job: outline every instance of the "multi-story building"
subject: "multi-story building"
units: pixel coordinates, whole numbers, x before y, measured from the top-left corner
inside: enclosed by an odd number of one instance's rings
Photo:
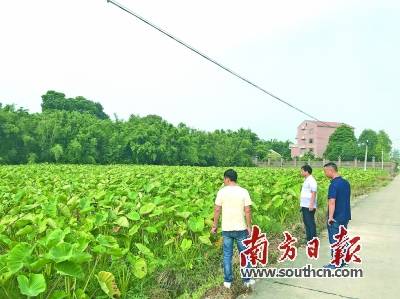
[[[316,157],[322,157],[327,147],[330,135],[340,126],[344,124],[340,123],[334,122],[322,122],[306,120],[299,125],[297,129],[296,144],[291,146],[291,157],[300,157],[309,152],[313,154]]]

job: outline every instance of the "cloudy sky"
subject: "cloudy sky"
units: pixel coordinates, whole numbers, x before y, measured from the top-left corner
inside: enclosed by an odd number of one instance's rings
[[[205,130],[249,128],[265,139],[273,138],[294,140],[297,126],[305,117],[225,72],[112,5],[103,0],[0,0],[0,102],[11,103],[27,108],[32,112],[40,111],[41,95],[50,89],[64,92],[69,98],[80,95],[101,103],[108,114],[126,118],[131,114],[145,115],[156,114],[175,124],[183,122],[192,127]],[[354,126],[358,135],[363,128],[384,129],[389,133],[396,146],[400,149],[400,93],[399,89],[400,67],[400,1],[305,0],[301,1],[236,1],[118,0],[124,5],[268,90],[322,120],[344,122]]]

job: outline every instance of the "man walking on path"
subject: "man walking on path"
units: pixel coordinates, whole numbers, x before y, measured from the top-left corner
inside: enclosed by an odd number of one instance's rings
[[[301,167],[301,174],[305,179],[301,190],[300,203],[303,220],[305,227],[307,241],[309,241],[316,237],[316,233],[315,214],[317,206],[317,183],[312,174],[312,169],[310,165],[305,165]]]
[[[351,218],[350,202],[351,190],[350,185],[348,181],[344,179],[339,175],[337,165],[331,162],[324,165],[324,171],[326,176],[331,179],[328,194],[328,214],[327,225],[329,241],[330,245],[336,243],[334,236],[339,233],[340,225],[343,225],[346,229]],[[335,265],[329,264],[324,267],[329,268],[335,268]],[[341,267],[346,264],[342,263]],[[332,256],[332,250],[331,253]]]
[[[214,222],[211,231],[214,235],[217,232],[218,222],[222,209],[222,223],[223,249],[224,281],[224,286],[229,289],[233,280],[232,267],[233,247],[236,242],[239,253],[247,248],[241,243],[244,239],[248,238],[251,233],[251,204],[252,204],[249,193],[247,190],[237,185],[237,173],[232,169],[228,169],[224,174],[224,187],[219,190],[215,201],[214,218]],[[248,279],[243,279],[244,284],[248,287],[256,281]]]

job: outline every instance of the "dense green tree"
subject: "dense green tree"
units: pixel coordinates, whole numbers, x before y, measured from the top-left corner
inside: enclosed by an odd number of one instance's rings
[[[55,144],[50,150],[56,162],[60,162],[63,156],[64,151],[62,146],[59,144]]]
[[[291,158],[290,141],[279,141],[275,139],[268,141],[267,143],[271,144],[271,149],[277,152],[282,155],[282,157],[286,160],[290,160]]]
[[[353,160],[357,155],[358,151],[357,140],[354,133],[354,129],[346,125],[341,125],[343,126],[338,127],[330,137],[327,148],[324,154],[324,157],[330,160],[336,160],[340,157],[344,161]]]
[[[31,133],[33,127],[31,122],[29,113],[23,108],[16,109],[14,105],[6,105],[3,107],[0,103],[0,161],[3,163],[27,163],[28,161],[29,154],[35,152],[34,144],[34,140]]]
[[[395,162],[399,164],[400,162],[400,150],[396,149],[394,150],[393,150],[391,159]]]
[[[376,155],[377,160],[380,161],[382,160],[382,152],[384,161],[388,161],[390,158],[390,154],[392,150],[392,142],[389,136],[384,130],[380,130],[377,135],[377,137],[378,141],[375,149]]]
[[[63,111],[76,111],[82,113],[88,113],[97,117],[101,119],[108,119],[109,117],[103,110],[102,104],[88,100],[81,96],[73,98],[65,98],[65,94],[59,92],[53,91],[49,91],[44,95],[42,97],[42,102],[41,106],[43,111],[52,111],[56,110]]]
[[[358,139],[359,150],[358,151],[358,158],[361,160],[365,159],[365,147],[368,146],[368,161],[371,161],[373,156],[376,156],[376,149],[378,142],[378,136],[376,132],[374,130],[370,129],[367,129],[363,130]]]
[[[43,97],[43,112],[30,114],[27,110],[10,105],[0,105],[0,164],[42,163],[46,162],[53,163],[106,164],[123,163],[169,165],[228,166],[252,166],[255,155],[261,160],[266,160],[271,150],[277,152],[286,160],[290,159],[290,141],[262,140],[252,130],[240,129],[235,131],[229,130],[217,130],[209,132],[193,129],[181,123],[176,127],[155,114],[142,117],[133,114],[126,122],[117,118],[112,120],[102,114],[103,108],[81,97],[66,99],[63,93],[49,91]],[[352,159],[357,155],[357,143],[352,127],[340,127],[332,134],[326,154],[329,159],[336,160],[340,155],[343,160]],[[383,130],[376,134],[375,152],[384,150],[385,161],[391,150],[391,141]],[[370,131],[359,137],[361,142],[371,135]]]
[[[178,165],[220,166],[236,165],[245,166],[251,166],[253,158],[256,154],[256,145],[265,142],[258,138],[256,134],[248,130],[231,131],[217,130],[213,132],[205,132],[189,128],[184,124],[180,124],[176,127],[155,115],[143,117],[132,115],[128,121],[101,119],[92,114],[84,112],[49,109],[41,113],[31,114],[22,109],[17,110],[14,106],[0,106],[0,135],[1,139],[0,156],[0,163],[16,164],[21,163],[40,163],[44,162],[59,163],[98,163],[102,164],[119,163]],[[48,92],[49,101],[54,101],[65,96],[59,93]],[[268,142],[269,148],[274,143]]]
[[[291,160],[291,158],[290,141],[279,141],[275,139],[272,139],[267,141],[261,140],[258,141],[255,148],[256,154],[260,160],[266,160],[271,149],[281,155],[283,159],[287,160]]]

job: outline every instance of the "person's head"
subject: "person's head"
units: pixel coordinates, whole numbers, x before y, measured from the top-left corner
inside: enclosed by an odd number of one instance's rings
[[[237,178],[238,176],[236,171],[232,169],[229,169],[224,172],[224,185],[228,185],[232,183],[236,183],[237,182]]]
[[[312,167],[309,165],[305,165],[301,167],[301,174],[303,177],[307,177],[312,174]]]
[[[330,162],[324,165],[324,172],[327,177],[331,179],[336,177],[338,173],[338,168],[336,164],[332,162]]]

